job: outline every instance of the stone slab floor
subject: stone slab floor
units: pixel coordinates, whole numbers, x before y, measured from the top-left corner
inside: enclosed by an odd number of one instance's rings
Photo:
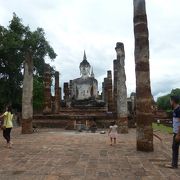
[[[110,147],[107,135],[108,134],[102,135],[98,133],[94,134],[84,132],[82,133],[78,133],[74,131],[66,131],[59,129],[43,129],[36,133],[29,135],[20,135],[20,128],[13,128],[13,149],[6,149],[4,146],[4,139],[0,138],[0,180],[109,180],[167,180],[165,179],[174,180],[180,180],[180,169],[174,170],[165,168],[164,165],[170,161],[171,156],[171,135],[167,134],[159,134],[163,139],[163,144],[157,139],[155,139],[155,151],[152,153],[137,152],[135,144],[136,142],[135,129],[132,129],[128,135],[119,135],[117,146]]]

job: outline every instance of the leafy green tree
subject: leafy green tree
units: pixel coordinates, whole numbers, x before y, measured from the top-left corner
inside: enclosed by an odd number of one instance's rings
[[[31,49],[34,66],[34,75],[38,77],[42,81],[44,69],[45,56],[49,56],[51,60],[55,59],[56,55],[53,49],[49,44],[45,37],[44,29],[38,28],[34,31],[30,30],[29,26],[24,26],[20,18],[14,13],[13,18],[10,22],[7,28],[0,26],[0,88],[0,110],[7,104],[11,104],[16,107],[21,105],[22,95],[22,91],[23,69],[23,64],[25,57],[26,52]],[[35,100],[36,102],[36,97]]]
[[[157,104],[159,109],[166,110],[170,110],[171,109],[170,102],[170,94],[167,94],[167,95],[159,97],[157,100]]]
[[[175,88],[177,89],[173,89],[171,92],[171,95],[179,96],[180,98],[180,89],[179,88]]]
[[[39,76],[34,76],[33,85],[33,108],[36,110],[42,110],[43,106],[44,96],[44,87],[42,78],[38,77]]]
[[[157,100],[157,102],[158,108],[163,110],[170,111],[171,110],[170,101],[170,97],[171,95],[175,95],[180,97],[180,89],[178,88],[174,89],[172,89],[171,93],[164,96],[159,97]]]

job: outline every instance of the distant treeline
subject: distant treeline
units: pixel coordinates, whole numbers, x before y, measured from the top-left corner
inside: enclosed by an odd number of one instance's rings
[[[157,103],[158,109],[164,110],[167,111],[171,111],[172,109],[172,107],[170,105],[170,97],[171,95],[175,95],[180,97],[180,90],[178,87],[177,89],[173,89],[169,94],[162,96],[157,99]]]

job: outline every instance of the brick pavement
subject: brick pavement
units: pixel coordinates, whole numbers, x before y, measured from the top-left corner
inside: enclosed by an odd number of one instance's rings
[[[152,153],[137,152],[135,144],[136,142],[134,129],[132,129],[128,135],[119,135],[117,146],[110,147],[107,134],[103,135],[98,133],[94,134],[83,132],[84,133],[79,133],[72,131],[66,131],[59,129],[43,129],[36,133],[29,135],[20,135],[20,128],[13,128],[13,149],[6,149],[4,146],[4,141],[2,137],[0,140],[0,180],[168,180],[173,180],[180,179],[180,170],[165,169],[164,164],[170,162],[171,148],[170,150],[171,142],[171,135],[160,134],[164,142],[162,145],[158,140],[155,139],[155,151]]]

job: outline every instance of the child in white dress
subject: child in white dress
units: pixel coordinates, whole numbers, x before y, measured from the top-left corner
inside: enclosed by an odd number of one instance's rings
[[[108,132],[109,135],[111,144],[110,144],[112,147],[113,141],[114,139],[114,144],[116,144],[116,141],[118,133],[118,126],[117,126],[115,121],[114,120],[111,124],[110,128],[109,129],[109,134]]]

